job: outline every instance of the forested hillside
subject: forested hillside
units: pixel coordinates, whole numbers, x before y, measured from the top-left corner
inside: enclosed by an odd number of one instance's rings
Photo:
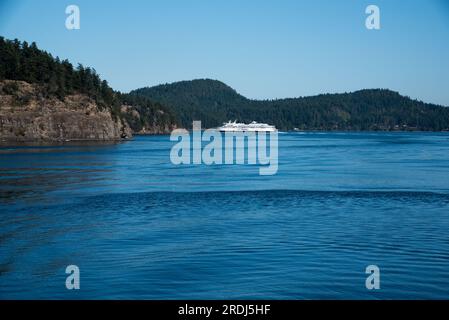
[[[147,97],[132,97],[113,90],[106,80],[102,80],[94,68],[85,67],[79,63],[76,68],[67,60],[61,60],[38,48],[34,42],[30,44],[17,40],[7,40],[0,36],[0,80],[3,84],[0,94],[4,96],[2,100],[7,101],[11,100],[10,104],[2,103],[3,106],[8,107],[12,105],[16,106],[15,111],[20,111],[20,107],[26,107],[27,103],[33,100],[33,104],[39,105],[50,104],[50,100],[57,99],[63,103],[61,104],[54,101],[51,105],[63,107],[66,98],[75,95],[88,97],[95,104],[99,111],[109,111],[115,123],[118,119],[124,124],[124,120],[129,121],[130,128],[135,132],[141,131],[159,133],[167,132],[176,125],[176,119],[170,109],[158,103],[152,103]],[[26,87],[26,83],[32,85],[32,90],[21,90]]]
[[[449,108],[425,103],[402,96],[398,93],[387,89],[372,89],[340,94],[324,94],[316,96],[275,100],[251,100],[244,97],[231,88],[219,81],[206,79],[186,81],[135,90],[129,93],[136,96],[144,96],[172,107],[179,117],[182,126],[191,127],[193,120],[202,120],[205,127],[215,127],[229,120],[266,122],[274,125],[281,130],[291,130],[295,129],[304,130],[411,130],[440,131],[449,129]]]

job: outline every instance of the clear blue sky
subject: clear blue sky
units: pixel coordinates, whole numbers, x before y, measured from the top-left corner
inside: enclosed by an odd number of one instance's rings
[[[116,89],[123,91],[169,82],[199,78],[213,78],[225,82],[247,97],[260,99],[302,96],[328,92],[342,92],[368,88],[388,88],[423,101],[449,105],[449,0],[309,0],[153,0],[103,1],[99,0],[17,1],[0,0],[0,36],[38,42],[38,46],[75,64],[79,62],[92,67]],[[381,30],[375,31],[365,29],[365,7],[370,4],[379,5],[381,12]],[[81,29],[69,31],[65,27],[65,7],[70,4],[79,5],[81,13]]]

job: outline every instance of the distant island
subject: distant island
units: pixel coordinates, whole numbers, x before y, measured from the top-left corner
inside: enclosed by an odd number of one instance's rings
[[[204,128],[216,127],[229,120],[245,122],[257,121],[271,124],[282,130],[395,131],[449,131],[449,108],[410,99],[388,89],[372,89],[340,94],[324,94],[316,96],[274,100],[250,100],[220,81],[208,79],[185,81],[134,90],[126,94],[112,89],[106,80],[102,80],[93,68],[85,67],[80,64],[75,68],[68,60],[62,60],[38,48],[36,44],[0,38],[0,141],[49,141],[86,140],[103,141],[128,139],[134,134],[166,134],[179,127],[190,128],[193,120],[201,120]]]
[[[278,129],[286,131],[294,130],[349,131],[449,131],[449,108],[414,100],[387,89],[367,89],[350,93],[334,94],[323,94],[315,96],[272,100],[251,100],[239,94],[233,89],[219,81],[207,79],[184,81],[138,89],[129,94],[138,97],[142,96],[170,107],[179,118],[180,126],[185,127],[191,126],[193,120],[202,120],[204,127],[216,127],[229,120],[236,120],[247,123],[253,121],[264,122],[275,125]]]

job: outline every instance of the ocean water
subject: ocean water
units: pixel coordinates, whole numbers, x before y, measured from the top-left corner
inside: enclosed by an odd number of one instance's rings
[[[275,176],[259,176],[257,165],[172,165],[168,156],[173,145],[168,136],[142,136],[128,142],[101,145],[73,144],[0,147],[0,299],[343,299],[449,299],[449,133],[302,133],[279,134],[279,169]],[[65,267],[76,264],[80,270],[80,290],[66,290]],[[380,290],[367,290],[365,267],[376,264],[380,269]]]

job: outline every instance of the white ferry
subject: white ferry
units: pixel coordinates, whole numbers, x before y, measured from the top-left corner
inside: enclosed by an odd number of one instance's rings
[[[273,132],[278,130],[273,125],[269,125],[264,123],[258,123],[254,121],[249,124],[233,122],[229,121],[229,122],[223,124],[223,126],[219,127],[218,130],[222,132]]]

